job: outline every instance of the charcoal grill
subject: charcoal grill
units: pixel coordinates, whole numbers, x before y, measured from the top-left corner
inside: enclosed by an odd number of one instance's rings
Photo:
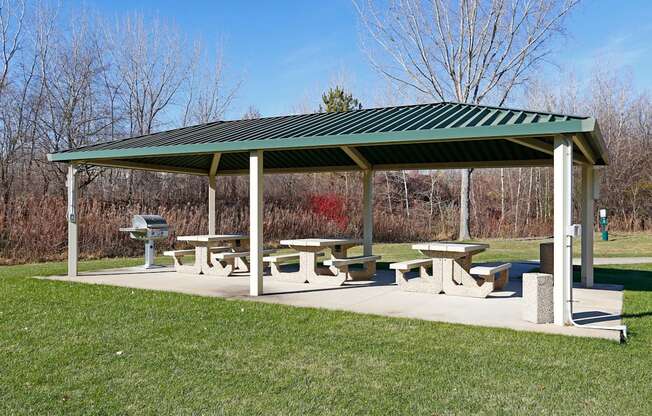
[[[167,238],[169,233],[169,225],[163,217],[158,215],[133,215],[131,227],[120,228],[120,232],[128,232],[131,238],[137,240],[145,241],[145,261],[144,268],[149,269],[157,267],[162,267],[154,264],[155,254],[155,250],[154,241]]]

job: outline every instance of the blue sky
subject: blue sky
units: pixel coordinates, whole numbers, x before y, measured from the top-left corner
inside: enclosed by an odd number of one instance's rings
[[[372,106],[384,83],[371,69],[359,45],[359,29],[355,10],[350,0],[306,1],[225,1],[187,0],[183,2],[167,0],[150,1],[126,0],[87,0],[82,3],[108,17],[133,12],[156,15],[167,21],[173,21],[188,35],[209,44],[222,43],[227,70],[232,78],[243,78],[243,83],[228,118],[239,118],[249,105],[254,105],[266,116],[282,114],[317,105],[320,93],[332,82],[342,78],[367,107]],[[557,53],[551,59],[561,70],[573,72],[579,80],[589,75],[598,62],[600,66],[630,72],[637,88],[652,88],[652,2],[641,0],[585,0],[568,21],[568,37],[558,44]],[[550,66],[548,77],[554,77],[558,70]]]

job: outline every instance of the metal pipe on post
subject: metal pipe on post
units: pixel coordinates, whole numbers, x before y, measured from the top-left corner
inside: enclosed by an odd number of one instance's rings
[[[373,250],[372,246],[373,242],[373,182],[374,174],[373,170],[365,170],[363,174],[363,254],[366,256],[372,255]]]
[[[78,257],[79,251],[78,242],[77,205],[78,183],[77,179],[78,167],[74,164],[70,164],[68,168],[67,181],[67,211],[68,233],[68,277],[76,277],[78,274]]]
[[[255,150],[250,152],[250,221],[250,296],[258,296],[263,294],[263,192],[263,150]]]

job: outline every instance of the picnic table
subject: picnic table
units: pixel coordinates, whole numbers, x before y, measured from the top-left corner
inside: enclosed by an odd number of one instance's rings
[[[367,256],[347,257],[349,248],[363,244],[362,240],[345,238],[305,238],[303,239],[295,239],[281,240],[280,244],[290,247],[298,252],[299,262],[299,270],[295,272],[284,272],[277,268],[272,267],[272,277],[287,280],[303,283],[314,283],[341,284],[347,280],[357,280],[371,278],[375,273],[376,260],[380,259],[380,256]],[[317,260],[325,249],[330,249],[331,255],[329,260],[324,261],[324,266],[319,265]],[[355,264],[364,264],[364,270],[350,270],[349,266]]]
[[[472,256],[486,250],[489,246],[488,244],[476,243],[432,242],[414,244],[412,248],[419,251],[424,255],[432,260],[432,276],[422,276],[420,284],[428,287],[428,291],[441,292],[451,295],[478,297],[486,297],[494,288],[494,284],[491,280],[496,272],[490,268],[477,268],[482,273],[489,272],[487,278],[478,279],[472,275]]]
[[[176,240],[186,242],[194,246],[195,261],[194,265],[185,265],[181,263],[177,257],[182,254],[185,250],[178,250],[175,256],[175,251],[169,252],[175,259],[176,270],[183,273],[204,274],[224,276],[229,276],[234,270],[244,271],[248,271],[248,266],[243,257],[249,248],[249,236],[242,234],[225,234],[221,235],[201,235],[179,236]],[[226,253],[232,253],[225,258]],[[225,243],[220,246],[219,243]]]

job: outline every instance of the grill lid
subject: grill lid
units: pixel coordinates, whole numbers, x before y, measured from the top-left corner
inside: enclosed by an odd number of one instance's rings
[[[158,215],[134,215],[132,222],[132,228],[139,229],[167,229],[168,225],[166,221],[162,216]]]

